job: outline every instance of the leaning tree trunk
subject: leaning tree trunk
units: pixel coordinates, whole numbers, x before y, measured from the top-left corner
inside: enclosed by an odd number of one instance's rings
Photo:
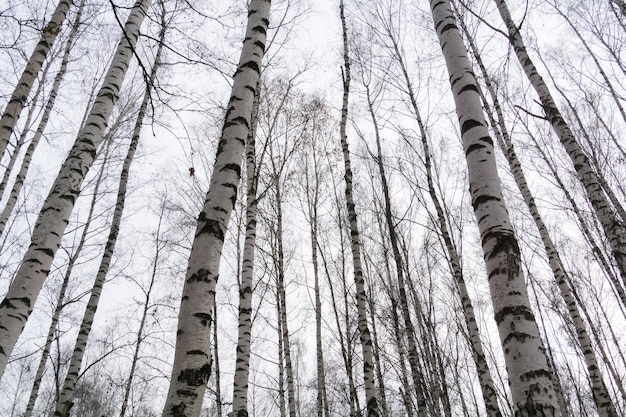
[[[151,99],[151,91],[154,85],[157,73],[161,63],[161,59],[167,28],[165,2],[161,0],[159,2],[161,9],[161,29],[159,33],[157,52],[155,58],[146,86],[146,90],[142,102],[140,106],[131,141],[123,167],[118,194],[118,205],[120,201],[120,193],[124,188],[124,195],[126,189],[128,174],[139,140],[141,130],[148,106]],[[151,294],[157,273],[157,268],[160,252],[160,233],[162,216],[161,215],[156,233],[156,251],[150,284],[148,290],[145,294],[146,297],[139,328],[137,332],[137,337],[135,349],[124,392],[124,396],[120,412],[120,417],[124,417],[126,412],[128,401],[132,387],[132,383],[139,356],[146,319],[148,313]],[[113,224],[115,224],[116,219],[114,214]],[[122,211],[120,209],[119,214],[121,218]],[[124,199],[122,196],[122,209]]]
[[[541,416],[558,416],[558,405],[544,348],[531,307],[520,263],[520,251],[504,202],[493,150],[493,144],[488,131],[476,82],[460,33],[456,25],[449,0],[430,0],[434,22],[450,77],[450,81],[461,129],[462,139],[467,162],[471,197],[480,233],[495,316],[504,353],[516,415],[520,417]]]
[[[60,317],[62,311],[65,306],[65,297],[70,278],[75,264],[81,254],[90,229],[96,203],[99,197],[99,188],[102,181],[105,170],[108,151],[108,146],[107,146],[102,167],[96,181],[90,206],[81,236],[72,256],[70,257],[59,292],[49,329],[37,370],[36,371],[33,384],[25,412],[23,417],[31,417],[38,397],[39,390],[45,371],[50,352],[50,348],[54,340],[54,336]]]
[[[340,0],[340,13],[343,37],[344,68],[343,91],[343,99],[340,129],[340,137],[343,153],[345,173],[344,177],[346,185],[345,193],[346,197],[347,213],[349,222],[354,273],[356,289],[359,336],[361,344],[363,357],[363,373],[367,413],[368,417],[378,417],[380,413],[376,393],[372,345],[367,318],[366,306],[367,301],[363,271],[361,260],[361,244],[357,220],[357,215],[353,195],[353,177],[346,131],[347,125],[349,92],[350,88],[350,62],[348,50],[347,26],[344,11],[344,1]]]
[[[257,193],[258,176],[256,161],[256,124],[258,119],[259,96],[260,92],[258,86],[255,91],[254,103],[252,109],[251,128],[246,141],[246,199],[246,219],[241,278],[239,293],[239,305],[237,354],[235,370],[233,381],[233,412],[228,416],[239,417],[248,417],[248,409],[247,405],[252,321],[252,301],[255,251],[256,247],[256,233],[258,200]]]
[[[527,52],[526,48],[519,30],[511,18],[508,8],[504,0],[494,0],[501,16],[507,27],[510,42],[527,77],[538,95],[547,118],[551,124],[559,139],[572,161],[579,180],[582,184],[601,224],[606,237],[609,242],[623,280],[626,284],[626,230],[618,219],[601,187],[598,176],[592,168],[588,158],[580,146],[571,130],[561,114],[548,88]]]
[[[157,54],[148,79],[146,89],[138,114],[127,153],[121,171],[116,203],[110,229],[99,268],[95,279],[76,341],[73,353],[55,413],[55,417],[68,417],[72,404],[72,398],[78,378],[91,329],[97,310],[104,283],[108,274],[117,241],[125,203],[129,173],[139,141],[141,131],[151,95],[150,91],[155,80],[160,63],[160,56],[162,52],[165,27],[161,32]],[[131,15],[140,11],[142,5],[134,9]]]
[[[120,41],[110,67],[90,113],[59,173],[40,212],[32,233],[31,243],[18,270],[14,281],[0,307],[0,376],[4,371],[10,354],[26,322],[32,311],[37,297],[49,272],[50,266],[61,241],[67,222],[80,191],[84,178],[95,159],[97,147],[101,143],[108,118],[116,101],[138,37],[140,28],[151,0],[138,0],[135,4],[124,28],[124,35]]]
[[[232,91],[218,148],[210,185],[203,208],[199,216],[184,286],[180,309],[174,362],[170,386],[163,413],[163,417],[197,417],[200,413],[204,394],[211,369],[209,337],[220,259],[227,225],[235,202],[241,171],[240,165],[250,125],[254,96],[258,83],[269,22],[270,0],[252,0],[249,7],[248,23],[238,68],[234,77]]]
[[[473,53],[481,70],[487,88],[494,104],[495,112],[498,118],[498,123],[494,118],[488,103],[479,86],[478,90],[495,133],[499,147],[506,158],[515,181],[534,221],[545,249],[551,269],[576,331],[576,337],[588,371],[594,400],[601,417],[617,417],[616,411],[601,373],[591,340],[573,294],[558,251],[551,238],[528,185],[526,178],[514,147],[505,125],[504,115],[490,77],[483,63],[479,51],[468,31],[461,22]]]
[[[421,393],[420,385],[425,383],[420,366],[420,356],[417,346],[417,337],[415,333],[415,329],[410,317],[409,301],[407,296],[404,270],[405,267],[399,246],[395,220],[392,212],[390,192],[387,180],[383,159],[379,128],[377,119],[375,114],[369,86],[365,85],[368,109],[373,125],[377,151],[375,159],[379,173],[382,187],[384,206],[384,216],[391,245],[393,257],[396,269],[396,276],[398,283],[398,289],[399,305],[406,335],[408,360],[418,400],[418,416],[426,416],[426,402]]]
[[[59,88],[67,70],[67,65],[74,42],[77,35],[84,6],[84,0],[80,4],[71,30],[66,43],[59,70],[56,75],[45,107],[37,129],[30,143],[24,156],[18,173],[15,179],[11,192],[3,210],[0,216],[0,235],[2,235],[9,218],[13,211],[20,193],[34,153],[43,134],[55,103]]]
[[[48,23],[43,29],[41,37],[32,54],[9,100],[0,120],[0,158],[3,156],[18,119],[39,72],[61,28],[71,4],[71,0],[60,0]]]

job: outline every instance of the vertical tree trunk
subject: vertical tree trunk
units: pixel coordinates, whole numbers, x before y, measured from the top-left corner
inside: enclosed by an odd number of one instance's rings
[[[314,296],[316,331],[316,409],[317,417],[330,417],[330,412],[326,392],[324,359],[323,350],[322,325],[322,307],[320,291],[319,272],[318,245],[318,210],[320,195],[320,189],[321,173],[319,172],[318,157],[315,147],[315,143],[312,143],[311,150],[313,183],[311,185],[308,158],[305,164],[306,195],[311,239],[311,247],[314,281]]]
[[[209,344],[209,332],[212,321],[213,307],[220,260],[227,225],[234,205],[241,172],[240,166],[246,140],[250,126],[254,96],[258,83],[269,21],[270,0],[252,0],[249,7],[247,28],[238,68],[234,77],[232,91],[218,147],[209,190],[199,217],[182,295],[174,362],[169,390],[163,413],[163,417],[197,417],[200,413],[203,398],[211,368]]]
[[[149,76],[147,81],[146,90],[138,114],[130,144],[124,164],[120,181],[120,191],[118,191],[118,205],[122,188],[126,189],[128,174],[138,143],[148,104],[150,103],[152,89],[156,80],[157,73],[161,63],[161,58],[167,29],[166,14],[166,9],[164,4],[164,0],[159,0],[159,5],[161,9],[160,21],[161,29],[159,33],[158,44],[154,62]],[[151,278],[148,289],[145,293],[145,299],[143,312],[139,327],[132,361],[124,391],[124,396],[119,417],[125,417],[128,401],[132,387],[132,383],[139,356],[142,341],[146,318],[149,311],[151,293],[156,279],[157,271],[161,248],[160,231],[163,212],[160,217],[156,233],[156,250]],[[116,219],[114,214],[114,225]],[[119,217],[122,213],[120,209]]]
[[[538,72],[526,50],[521,34],[512,19],[505,1],[501,0],[494,0],[501,16],[508,30],[509,40],[526,75],[538,95],[547,118],[550,122],[559,139],[572,161],[579,180],[584,187],[588,198],[592,205],[601,224],[606,237],[612,247],[612,252],[625,283],[626,283],[626,230],[618,220],[607,198],[602,190],[598,176],[592,169],[588,158],[580,146],[571,130],[561,114],[547,86]]]
[[[288,403],[289,417],[296,417],[295,389],[293,369],[291,354],[291,348],[287,316],[287,310],[285,286],[285,269],[283,239],[283,226],[282,199],[280,174],[274,171],[275,183],[275,189],[276,229],[276,244],[277,242],[275,265],[277,276],[277,287],[281,325],[282,341],[285,363]]]
[[[368,104],[368,108],[373,125],[377,151],[376,162],[380,177],[382,187],[384,204],[384,216],[392,249],[392,253],[396,269],[396,278],[398,283],[399,306],[404,325],[404,330],[408,344],[408,359],[414,386],[418,395],[418,416],[425,416],[426,410],[425,403],[422,399],[420,386],[425,383],[420,366],[419,355],[417,347],[417,338],[413,324],[410,317],[409,301],[406,292],[406,286],[404,274],[404,263],[400,252],[396,230],[395,222],[392,211],[389,188],[387,181],[383,160],[382,149],[380,141],[380,134],[371,96],[369,86],[366,85],[366,95]],[[431,387],[423,387],[427,389]]]
[[[447,66],[460,125],[464,149],[467,161],[471,197],[481,237],[496,322],[504,352],[516,416],[520,417],[541,416],[558,416],[558,405],[544,348],[532,311],[520,263],[520,251],[504,203],[493,151],[493,144],[488,132],[472,69],[448,0],[431,0],[430,4],[436,30]]]
[[[340,0],[340,13],[343,37],[344,68],[343,81],[343,99],[340,129],[340,136],[344,161],[345,172],[344,177],[346,186],[345,193],[350,232],[355,284],[357,297],[358,326],[363,358],[363,373],[367,412],[367,417],[378,417],[380,413],[376,393],[372,345],[367,318],[366,306],[367,301],[363,271],[361,263],[361,245],[355,205],[353,197],[353,177],[346,131],[347,127],[348,105],[350,86],[350,64],[348,43],[347,26],[344,11],[344,1]]]
[[[215,394],[216,410],[217,417],[222,417],[222,406],[221,383],[221,377],[220,368],[219,353],[218,332],[217,325],[213,325],[213,330],[214,351],[215,373]],[[217,307],[217,303],[214,303],[214,313],[215,323],[217,323],[218,317],[217,313],[218,311]]]
[[[14,130],[19,117],[38,74],[61,28],[71,4],[71,0],[60,0],[55,9],[49,21],[43,30],[39,41],[31,55],[27,64],[9,100],[0,120],[0,158],[3,156],[11,136]]]
[[[233,386],[233,409],[231,417],[248,417],[248,408],[247,404],[252,320],[252,300],[256,238],[257,212],[258,202],[257,193],[258,175],[256,163],[256,126],[258,119],[259,98],[260,90],[257,85],[252,111],[251,128],[247,137],[245,154],[246,162],[246,217],[241,279],[239,293],[237,354]]]
[[[44,203],[34,227],[30,245],[17,272],[16,277],[0,307],[0,375],[3,374],[9,356],[34,306],[37,297],[49,272],[50,265],[58,248],[68,220],[86,174],[96,156],[96,150],[102,139],[103,132],[115,103],[129,63],[133,55],[132,51],[138,37],[141,24],[151,0],[139,0],[133,8],[124,29],[124,34],[118,46],[113,60],[85,125],[81,130]]]

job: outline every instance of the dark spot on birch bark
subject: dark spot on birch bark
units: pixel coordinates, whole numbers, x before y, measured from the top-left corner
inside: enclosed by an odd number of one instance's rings
[[[459,94],[467,91],[471,91],[478,92],[478,90],[475,84],[471,83],[468,83],[459,90]]]
[[[454,29],[458,30],[457,26],[453,23],[447,23],[441,30],[441,34],[444,34],[446,31]]]
[[[192,274],[192,276],[186,281],[189,282],[203,282],[207,283],[210,282],[210,277],[209,279],[210,274],[208,270],[206,269],[199,269],[196,273]]]
[[[183,403],[181,403],[172,407],[172,413],[173,417],[186,417],[185,411],[186,407],[187,406]]]
[[[534,316],[532,312],[525,306],[517,305],[519,306],[508,306],[504,307],[499,311],[495,313],[494,318],[498,324],[502,322],[505,316],[512,316],[523,317],[525,320],[532,321],[534,320]]]
[[[461,127],[461,134],[464,135],[471,129],[475,127],[483,126],[483,123],[475,119],[469,119],[464,122]]]
[[[51,257],[55,255],[54,254],[52,250],[48,248],[37,248],[33,250],[39,251]]]
[[[479,208],[478,207],[491,201],[495,201],[497,202],[501,201],[500,198],[494,196],[486,195],[481,195],[474,199],[473,198],[472,205],[475,211]],[[493,236],[497,233],[488,233],[486,237],[483,240],[483,244],[487,237],[492,238],[496,237],[497,239],[497,236]]]
[[[224,233],[222,230],[218,221],[214,219],[207,219],[206,215],[203,211],[199,217],[199,222],[203,222],[204,224],[203,226],[197,234],[198,235],[207,233],[212,235],[221,241],[225,240],[224,239]]]
[[[212,364],[208,363],[199,368],[191,368],[183,370],[179,373],[178,377],[178,381],[181,382],[188,384],[186,385],[197,387],[206,384],[209,378],[211,370],[211,365]],[[190,352],[187,352],[187,354],[195,354],[195,350]]]
[[[222,171],[222,172],[228,170],[234,171],[238,178],[240,178],[241,174],[241,168],[239,164],[226,164],[219,170]]]
[[[471,145],[470,145],[467,150],[466,153],[466,157],[473,152],[476,151],[486,148],[486,146],[479,143],[475,143]]]
[[[197,313],[193,316],[200,319],[202,325],[206,327],[206,326],[210,326],[212,320],[211,315],[210,315],[206,313]]]

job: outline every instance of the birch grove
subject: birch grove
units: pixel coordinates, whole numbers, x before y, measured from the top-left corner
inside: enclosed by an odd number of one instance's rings
[[[220,2],[126,0],[113,3],[36,0],[10,3],[0,11],[0,102],[3,111],[0,150],[0,415],[87,417],[215,416],[350,417],[559,416],[609,417],[626,415],[626,285],[623,261],[626,196],[626,59],[626,21],[622,1],[523,1],[295,0]]]

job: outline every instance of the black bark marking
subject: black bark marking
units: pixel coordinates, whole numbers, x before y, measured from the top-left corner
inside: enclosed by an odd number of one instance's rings
[[[475,127],[483,126],[483,123],[475,119],[469,119],[464,122],[461,127],[461,134],[464,135],[471,129]]]
[[[183,370],[179,373],[178,377],[178,381],[194,387],[205,385],[208,380],[211,372],[211,365],[212,364],[208,363],[199,368],[191,368]],[[187,352],[187,354],[198,354],[194,351],[190,351],[192,352]],[[203,351],[202,354],[206,354]]]
[[[482,195],[477,197],[472,201],[472,205],[475,211],[479,208],[478,207],[488,202],[493,201],[499,202],[502,200],[499,198],[494,196],[486,195]],[[487,236],[492,237],[490,233],[488,233],[483,240],[483,243],[487,238]]]
[[[525,306],[519,305],[517,306],[508,306],[504,307],[494,315],[497,324],[501,323],[505,316],[511,315],[514,316],[520,316],[529,321],[534,321],[534,315],[530,309]]]
[[[472,83],[468,83],[459,90],[458,94],[460,94],[467,91],[473,91],[477,93],[478,93],[478,90],[476,85]]]

